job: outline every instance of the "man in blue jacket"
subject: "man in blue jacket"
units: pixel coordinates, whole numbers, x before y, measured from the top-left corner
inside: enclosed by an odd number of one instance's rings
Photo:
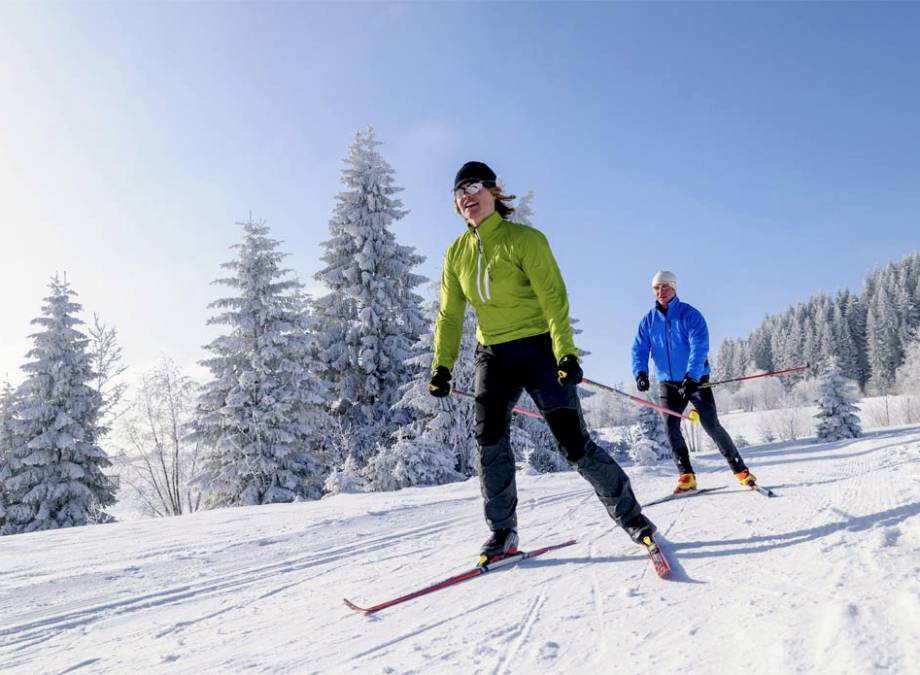
[[[718,420],[714,396],[708,384],[710,370],[708,360],[709,338],[707,325],[701,313],[689,304],[683,303],[676,296],[677,279],[673,271],[661,270],[654,275],[651,285],[656,299],[655,306],[641,319],[632,349],[632,364],[638,390],[643,393],[649,389],[648,360],[650,352],[655,365],[662,405],[681,414],[691,401],[698,412],[704,430],[713,440],[741,483],[752,487],[756,479],[746,466],[730,436]],[[667,434],[673,457],[680,473],[675,493],[697,490],[696,478],[689,457],[689,451],[680,429],[680,418],[665,414]]]

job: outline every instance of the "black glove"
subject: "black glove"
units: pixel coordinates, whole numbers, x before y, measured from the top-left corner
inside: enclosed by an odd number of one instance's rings
[[[451,378],[451,373],[449,369],[443,366],[438,366],[432,376],[428,388],[431,395],[435,397],[442,398],[448,396],[451,392],[451,388],[450,384]]]
[[[649,390],[650,384],[647,373],[643,371],[640,371],[636,378],[636,385],[639,392],[645,392]]]
[[[570,354],[565,356],[559,361],[557,374],[560,385],[565,385],[569,384],[576,385],[582,382],[583,378],[583,372],[575,355]]]
[[[678,391],[683,398],[688,398],[699,390],[699,382],[693,378],[686,374]]]

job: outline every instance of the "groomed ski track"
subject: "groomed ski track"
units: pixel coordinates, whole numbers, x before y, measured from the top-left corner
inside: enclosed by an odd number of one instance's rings
[[[861,440],[821,444],[806,440],[746,448],[742,452],[761,482],[781,495],[771,500],[737,486],[718,454],[695,458],[701,488],[729,483],[729,489],[649,507],[673,566],[670,580],[658,579],[645,553],[613,525],[587,484],[576,473],[518,477],[520,529],[523,549],[575,538],[578,544],[365,617],[344,607],[342,597],[370,605],[469,568],[485,535],[477,481],[388,493],[337,496],[320,502],[213,511],[174,519],[140,521],[0,538],[0,671],[18,673],[233,672],[490,673],[712,673],[910,673],[920,658],[920,427],[870,432]],[[627,469],[641,501],[666,495],[675,480],[671,466]]]

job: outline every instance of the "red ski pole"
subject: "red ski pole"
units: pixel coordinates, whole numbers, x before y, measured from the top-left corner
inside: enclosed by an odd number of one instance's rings
[[[678,417],[694,423],[699,423],[699,415],[696,410],[692,410],[686,415],[677,412],[666,407],[638,397],[621,390],[584,378],[581,383],[588,385],[625,397],[637,404],[655,409],[663,413]]]
[[[700,388],[712,387],[717,385],[753,379],[778,375],[786,373],[802,371],[808,368],[810,364],[806,363],[805,365],[781,370],[774,371],[748,376],[739,377],[722,381],[710,382],[700,385]]]

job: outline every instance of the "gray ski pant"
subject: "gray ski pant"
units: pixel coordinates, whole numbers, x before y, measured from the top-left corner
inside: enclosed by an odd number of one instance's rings
[[[660,401],[663,406],[682,414],[691,401],[700,416],[701,426],[714,442],[734,473],[740,472],[747,468],[731,437],[718,420],[715,400],[711,387],[700,389],[688,398],[682,396],[679,392],[680,382],[667,381],[659,384]],[[681,431],[681,419],[672,415],[663,414],[668,440],[676,466],[681,473],[692,473],[693,469],[690,461],[688,447]],[[709,376],[704,376],[700,381],[703,385],[709,381]]]
[[[478,345],[476,352],[475,412],[481,488],[487,525],[493,530],[516,527],[517,493],[515,479],[515,463],[510,441],[510,425],[512,410],[525,389],[543,414],[564,456],[591,485],[610,516],[621,526],[640,513],[641,508],[634,495],[628,478],[619,465],[592,441],[587,430],[575,385],[560,385],[557,379],[557,366],[549,333],[491,346]]]

